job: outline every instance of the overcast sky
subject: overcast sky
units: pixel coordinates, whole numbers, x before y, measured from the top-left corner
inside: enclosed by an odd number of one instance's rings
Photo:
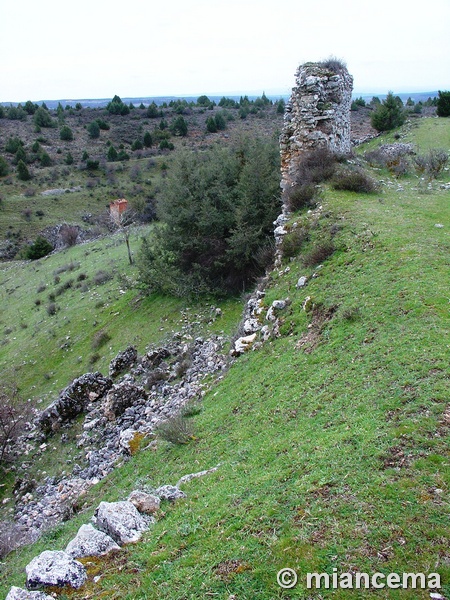
[[[244,93],[289,94],[295,82],[294,75],[299,64],[335,56],[345,61],[354,79],[354,91],[358,93],[414,92],[450,89],[450,0],[427,0],[418,4],[403,0],[377,0],[371,3],[360,0],[132,0],[22,0],[4,5],[0,22],[0,102],[12,101],[98,98],[176,95],[228,95]]]

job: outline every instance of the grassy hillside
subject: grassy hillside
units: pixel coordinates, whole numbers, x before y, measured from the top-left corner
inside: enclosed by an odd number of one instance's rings
[[[180,311],[186,307],[186,302],[176,299],[145,297],[136,288],[137,268],[129,265],[124,238],[119,234],[70,248],[36,261],[20,263],[0,263],[0,292],[3,309],[0,319],[0,370],[3,380],[9,380],[18,385],[23,395],[39,402],[48,401],[74,378],[91,369],[107,372],[110,360],[120,351],[133,343],[141,354],[149,344],[161,341],[179,328],[182,317]],[[223,307],[223,319],[216,325],[217,331],[238,320],[241,306],[236,300],[219,304]],[[211,304],[206,302],[194,307],[200,314],[199,331],[211,318]],[[133,252],[137,252],[146,228],[135,228],[131,236],[130,245]]]
[[[183,447],[161,442],[154,448],[141,451],[90,491],[81,512],[33,545],[8,556],[2,566],[0,593],[6,594],[12,584],[24,586],[24,566],[42,549],[63,549],[81,524],[89,521],[99,500],[123,500],[133,488],[150,489],[166,483],[175,484],[182,475],[220,465],[217,472],[185,484],[187,499],[163,507],[157,522],[139,544],[128,546],[114,557],[89,563],[90,580],[80,591],[59,593],[60,598],[107,598],[120,600],[213,598],[246,600],[284,598],[429,598],[429,590],[306,590],[306,572],[329,572],[439,572],[443,585],[441,593],[450,597],[450,563],[448,529],[449,449],[449,304],[450,192],[435,182],[431,191],[420,192],[413,174],[396,181],[385,171],[372,172],[385,182],[379,193],[367,195],[325,189],[320,213],[294,216],[307,222],[312,237],[300,254],[271,274],[265,300],[267,308],[276,299],[290,297],[278,338],[238,359],[220,383],[205,396],[202,413],[193,417],[197,438]],[[407,127],[402,140],[417,142],[421,150],[437,146],[450,148],[448,119],[423,119],[417,128]],[[320,266],[305,266],[303,258],[331,237],[337,250]],[[275,576],[283,566],[297,570],[299,580],[296,588],[281,591]],[[141,301],[170,322],[179,306],[151,298]],[[116,320],[104,313],[99,325],[115,332]],[[296,289],[299,276],[309,276],[307,287]],[[125,266],[125,248],[117,246],[114,251]],[[371,148],[390,139],[386,136],[369,144]],[[223,329],[231,334],[231,319]],[[448,170],[441,181],[449,182]]]

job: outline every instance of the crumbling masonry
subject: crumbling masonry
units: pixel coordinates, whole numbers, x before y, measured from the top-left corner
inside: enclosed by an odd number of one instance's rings
[[[322,63],[307,63],[299,67],[295,75],[296,83],[285,111],[283,131],[280,138],[282,189],[284,193],[294,183],[296,174],[296,165],[301,155],[308,151],[323,146],[338,154],[349,154],[351,149],[350,132],[350,113],[353,78],[348,72],[345,66],[336,61]]]
[[[296,73],[296,85],[286,106],[282,133],[280,137],[282,204],[282,212],[274,223],[275,249],[275,267],[280,267],[282,259],[282,239],[287,232],[285,225],[289,218],[288,201],[289,191],[298,181],[299,176],[298,167],[302,155],[314,149],[325,147],[337,154],[347,155],[351,152],[350,119],[351,99],[353,84],[353,78],[348,72],[345,66],[336,61],[329,63],[307,63],[299,67]]]

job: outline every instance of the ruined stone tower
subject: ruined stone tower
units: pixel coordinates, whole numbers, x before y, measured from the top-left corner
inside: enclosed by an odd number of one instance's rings
[[[309,150],[322,146],[328,147],[332,152],[340,154],[349,154],[351,149],[350,136],[350,113],[353,78],[348,72],[345,66],[335,59],[317,63],[306,63],[300,66],[295,75],[296,83],[285,111],[283,130],[280,139],[282,188],[284,192],[295,179],[295,165],[301,155]]]

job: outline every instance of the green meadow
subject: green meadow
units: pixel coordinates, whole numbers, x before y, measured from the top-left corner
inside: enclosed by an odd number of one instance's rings
[[[267,309],[275,299],[290,299],[281,316],[280,335],[235,360],[222,379],[205,394],[200,413],[191,417],[195,435],[188,444],[176,445],[160,440],[149,449],[145,443],[133,457],[90,490],[73,518],[45,534],[38,542],[7,555],[0,567],[0,592],[6,595],[11,585],[25,586],[24,566],[44,549],[63,549],[82,523],[88,522],[100,500],[124,500],[133,489],[151,490],[163,484],[174,484],[184,475],[217,466],[217,471],[182,486],[188,498],[162,506],[156,522],[140,541],[105,559],[85,560],[90,580],[79,590],[57,590],[57,598],[136,600],[217,598],[222,600],[354,598],[429,599],[430,589],[306,589],[306,573],[438,573],[442,584],[440,594],[450,597],[449,510],[449,307],[450,195],[448,170],[424,189],[413,170],[398,180],[386,170],[367,169],[382,183],[378,192],[370,194],[336,191],[324,185],[320,211],[291,216],[309,228],[309,240],[268,277],[264,303]],[[234,337],[243,307],[243,298],[198,304],[165,297],[145,296],[133,286],[137,273],[128,264],[124,240],[118,235],[75,247],[35,262],[3,264],[0,273],[2,301],[0,368],[15,380],[25,395],[45,406],[74,377],[94,367],[105,373],[110,359],[131,343],[142,353],[149,344],[159,343],[180,328],[187,308],[200,330]],[[423,118],[400,129],[401,141],[415,144],[420,153],[436,147],[450,149],[450,120]],[[305,260],[319,245],[332,239],[334,252],[318,265]],[[298,572],[298,584],[290,590],[277,585],[278,570],[288,567]],[[392,133],[358,148],[355,161],[370,149],[394,140]],[[93,339],[102,330],[111,338],[97,350]],[[135,230],[130,244],[137,249],[142,231]],[[211,320],[211,309],[221,306],[222,319]],[[13,481],[10,477],[0,496],[7,498]],[[307,286],[296,288],[300,276],[307,276]],[[54,315],[47,314],[51,302],[57,306]],[[63,446],[56,435],[55,448]]]

